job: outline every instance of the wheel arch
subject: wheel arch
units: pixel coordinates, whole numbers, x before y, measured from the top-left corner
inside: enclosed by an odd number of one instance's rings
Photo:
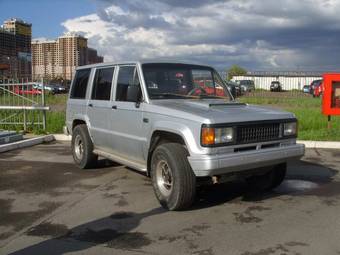
[[[85,118],[86,119],[82,118],[75,118],[72,122],[71,131],[70,129],[71,136],[75,127],[82,124],[86,125],[90,138],[92,142],[93,143],[94,143],[93,138],[91,133],[91,129],[89,123],[89,121]]]
[[[72,132],[76,126],[81,124],[85,124],[86,126],[86,121],[82,119],[74,119],[72,123]]]
[[[180,134],[174,132],[163,130],[155,130],[152,134],[150,141],[148,152],[147,161],[147,174],[149,177],[150,173],[151,159],[153,153],[157,146],[161,145],[161,144],[169,142],[178,143],[182,145],[185,147],[189,154],[185,140]]]

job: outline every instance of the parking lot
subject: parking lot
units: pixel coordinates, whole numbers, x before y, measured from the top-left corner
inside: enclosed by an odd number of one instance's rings
[[[290,164],[287,178],[282,185],[273,192],[266,194],[255,194],[248,190],[244,183],[237,182],[201,189],[196,202],[190,210],[179,212],[169,212],[161,208],[153,193],[151,184],[148,178],[125,167],[105,160],[100,161],[98,169],[90,170],[80,170],[74,166],[68,143],[51,143],[0,154],[0,254],[113,254],[195,254],[202,255],[225,254],[256,255],[279,254],[340,254],[339,238],[340,234],[340,152],[335,150],[317,149],[308,149],[304,158]]]

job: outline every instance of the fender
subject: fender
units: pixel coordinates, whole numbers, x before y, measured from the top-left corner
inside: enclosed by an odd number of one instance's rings
[[[75,114],[72,122],[71,125],[73,125],[73,122],[76,120],[81,120],[85,122],[87,126],[90,138],[91,138],[92,144],[93,142],[93,138],[91,134],[91,125],[89,119],[87,115],[79,114]],[[70,129],[71,131],[71,135],[72,133],[72,129]]]
[[[195,154],[199,154],[203,152],[201,150],[196,143],[196,141],[194,135],[190,129],[184,124],[176,122],[170,121],[160,120],[162,121],[156,121],[153,125],[148,135],[148,141],[147,145],[149,149],[151,141],[152,136],[155,131],[164,131],[172,133],[181,136],[183,140],[185,143],[190,155]]]

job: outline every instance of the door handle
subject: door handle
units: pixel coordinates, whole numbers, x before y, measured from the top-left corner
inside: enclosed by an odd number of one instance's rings
[[[115,110],[118,108],[116,107],[118,106],[114,105],[113,104],[112,109],[116,109]]]
[[[91,103],[87,105],[90,107],[93,107],[93,104]]]

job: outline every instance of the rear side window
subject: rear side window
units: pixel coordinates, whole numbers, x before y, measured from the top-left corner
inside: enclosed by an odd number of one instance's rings
[[[137,70],[135,66],[123,66],[119,68],[119,72],[117,84],[116,99],[118,101],[128,101],[127,92],[128,94],[128,88],[131,86],[140,86],[139,78],[138,75]]]
[[[78,70],[76,73],[73,84],[70,96],[70,98],[77,99],[84,99],[86,96],[86,91],[91,69],[81,69],[83,70]]]
[[[110,68],[105,68],[97,69],[95,75],[93,83],[92,94],[91,99],[98,100],[110,100],[111,88],[114,70],[114,67],[108,67]]]

